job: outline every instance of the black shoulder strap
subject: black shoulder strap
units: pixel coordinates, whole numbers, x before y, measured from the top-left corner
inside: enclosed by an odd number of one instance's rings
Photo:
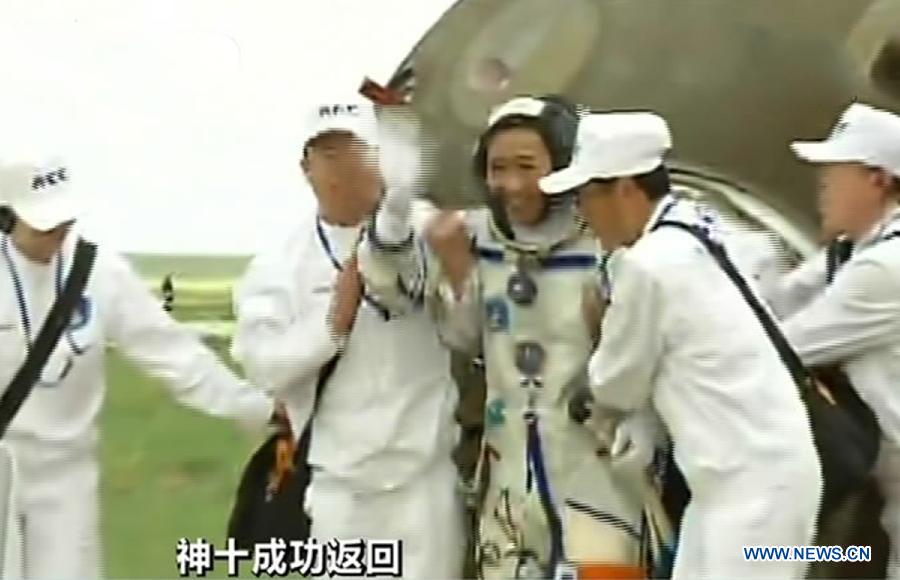
[[[38,335],[23,364],[0,399],[0,438],[4,435],[15,416],[29,395],[43,368],[69,321],[72,313],[86,285],[92,271],[96,253],[96,246],[92,243],[80,238],[77,244],[71,269],[64,287],[51,309]]]
[[[335,355],[325,363],[319,373],[316,388],[313,410],[313,415],[319,406],[319,405],[326,386],[328,382],[335,370],[340,357],[340,353]]]
[[[813,383],[811,375],[785,337],[770,314],[756,296],[727,254],[725,247],[721,244],[714,241],[699,228],[682,222],[665,220],[656,224],[653,229],[661,227],[675,227],[690,233],[704,245],[725,273],[735,285],[756,315],[779,354],[801,392],[801,396],[805,395],[807,390],[812,388]]]
[[[852,241],[848,239],[838,239],[829,243],[826,249],[826,280],[828,284],[832,283],[837,272],[851,257],[854,249],[854,245]]]
[[[826,282],[830,285],[834,280],[837,273],[852,256],[855,248],[854,241],[847,239],[837,239],[828,244],[826,251]],[[900,238],[900,230],[889,233],[875,242],[878,243]]]

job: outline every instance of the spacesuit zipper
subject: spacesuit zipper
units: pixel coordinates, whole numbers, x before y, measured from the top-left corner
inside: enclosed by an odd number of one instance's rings
[[[533,410],[528,410],[525,415],[527,430],[527,460],[534,473],[534,478],[537,485],[540,500],[550,527],[551,537],[551,551],[548,565],[547,576],[552,578],[558,565],[566,562],[565,552],[563,542],[563,533],[561,520],[555,508],[550,491],[550,487],[542,452],[537,416]]]

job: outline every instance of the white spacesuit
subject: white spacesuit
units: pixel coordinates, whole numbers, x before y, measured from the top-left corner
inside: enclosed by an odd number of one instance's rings
[[[597,455],[602,446],[593,431],[569,418],[569,401],[587,385],[587,361],[596,342],[602,298],[596,258],[598,246],[578,222],[572,196],[547,205],[543,218],[535,226],[514,225],[503,210],[503,202],[488,194],[490,210],[471,210],[466,217],[475,260],[462,295],[457,297],[442,273],[437,257],[425,243],[418,243],[403,215],[403,192],[390,191],[370,230],[377,233],[360,253],[360,265],[370,287],[396,300],[427,305],[440,320],[443,337],[454,348],[484,355],[487,384],[485,431],[477,482],[480,505],[477,558],[484,577],[548,577],[572,567],[602,568],[618,577],[641,577],[644,475],[653,447],[648,430],[643,441],[632,441],[634,452],[615,462]],[[509,119],[523,119],[540,134],[556,168],[569,160],[578,120],[573,110],[553,100],[517,98],[500,108],[492,117],[476,154],[476,169],[483,179],[487,143]],[[413,230],[420,234],[429,214],[427,210],[413,212]]]

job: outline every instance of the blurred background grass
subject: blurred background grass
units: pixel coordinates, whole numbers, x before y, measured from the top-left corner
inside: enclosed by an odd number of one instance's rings
[[[163,384],[150,378],[112,351],[107,365],[109,390],[102,420],[102,524],[107,578],[178,578],[175,556],[178,538],[204,538],[220,546],[224,543],[225,529],[241,472],[253,449],[260,443],[228,421],[216,419],[177,405]],[[175,317],[185,321],[201,321],[197,328],[215,328],[224,334],[206,340],[223,358],[227,357],[227,330],[231,312],[231,288],[247,262],[240,258],[131,257],[133,262],[156,294],[164,275],[175,272]],[[219,562],[210,577],[227,578],[225,562]],[[243,577],[249,576],[250,564],[242,564]]]

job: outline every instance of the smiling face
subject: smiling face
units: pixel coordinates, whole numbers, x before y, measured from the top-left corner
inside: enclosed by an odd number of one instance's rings
[[[348,132],[334,132],[318,136],[307,145],[302,166],[325,215],[342,223],[355,224],[361,221],[375,209],[381,194],[381,180],[377,160],[377,150]]]
[[[535,225],[544,219],[547,209],[547,199],[538,186],[539,179],[551,173],[552,167],[551,154],[538,131],[526,126],[514,126],[499,130],[490,138],[487,148],[486,183],[490,192],[501,200],[511,221],[516,224],[528,226]]]

